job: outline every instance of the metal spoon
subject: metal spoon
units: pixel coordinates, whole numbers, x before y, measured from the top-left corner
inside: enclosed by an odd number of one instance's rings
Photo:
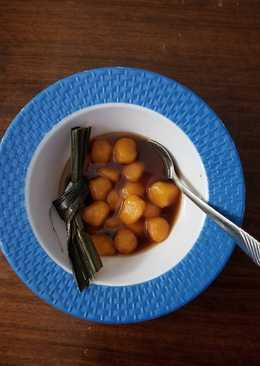
[[[232,237],[233,237],[242,250],[258,265],[260,266],[260,243],[254,238],[235,224],[220,213],[188,188],[186,184],[179,178],[176,172],[174,159],[170,152],[163,146],[159,143],[153,140],[147,140],[159,153],[164,163],[166,172],[168,179],[173,180],[179,189],[188,197],[203,211],[209,216],[225,231]]]

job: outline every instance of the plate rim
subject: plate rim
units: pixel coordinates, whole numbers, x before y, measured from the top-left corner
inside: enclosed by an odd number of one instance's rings
[[[219,119],[211,107],[210,107],[193,91],[180,83],[163,75],[139,68],[121,67],[105,67],[82,71],[71,75],[63,79],[57,81],[41,91],[27,103],[15,117],[6,131],[2,139],[0,147],[0,165],[2,160],[2,149],[12,132],[21,121],[32,105],[44,96],[44,93],[54,93],[56,88],[65,83],[84,76],[97,73],[103,73],[106,75],[114,76],[117,71],[128,74],[129,77],[139,75],[148,75],[149,80],[166,81],[176,87],[180,88],[186,94],[195,98],[197,102],[205,107],[211,116],[217,121],[218,125],[222,128],[234,155],[236,166],[240,174],[239,178],[241,182],[242,188],[240,195],[241,207],[237,218],[239,223],[241,223],[244,215],[245,205],[245,187],[243,171],[241,161],[238,152],[229,132],[222,121]],[[4,242],[2,242],[2,251],[15,272],[35,294],[51,305],[63,311],[74,315],[84,319],[93,320],[97,322],[114,324],[123,323],[133,323],[146,320],[153,319],[177,310],[185,304],[191,301],[209,286],[223,269],[233,251],[235,245],[232,239],[228,250],[222,263],[218,267],[213,276],[210,277],[199,290],[193,292],[187,301],[180,301],[171,309],[168,303],[166,307],[162,307],[155,313],[146,313],[141,317],[124,317],[124,318],[113,316],[110,319],[102,317],[83,315],[76,311],[72,311],[65,308],[52,301],[47,297],[42,295],[37,289],[25,279],[21,270],[17,270],[17,266],[12,259],[8,248]],[[197,241],[200,241],[204,231],[203,228]],[[143,106],[161,113],[160,111],[141,104]],[[209,224],[209,219],[205,220],[204,227]],[[131,286],[124,287],[137,287],[147,283]],[[93,285],[97,287],[107,287],[103,285]],[[162,113],[166,117],[170,119],[169,116]],[[160,279],[161,275],[154,280]],[[209,195],[210,193],[210,185],[209,187]],[[205,166],[206,173],[208,172]],[[120,286],[121,289],[125,286]],[[153,280],[146,282],[153,282]],[[57,120],[55,124],[59,122]]]

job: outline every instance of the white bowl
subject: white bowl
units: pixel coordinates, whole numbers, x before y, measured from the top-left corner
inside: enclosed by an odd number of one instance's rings
[[[170,120],[158,113],[143,107],[136,105],[120,103],[111,103],[98,105],[83,109],[68,116],[59,123],[47,134],[38,147],[33,157],[28,170],[26,180],[26,208],[33,231],[39,243],[50,257],[54,261],[66,271],[71,272],[71,266],[67,255],[65,226],[53,209],[53,221],[58,234],[58,238],[53,229],[50,218],[50,208],[53,200],[57,198],[58,186],[64,166],[69,156],[70,128],[77,126],[92,125],[92,136],[99,135],[107,132],[122,131],[137,133],[156,140],[160,142],[172,152],[181,170],[182,174],[204,198],[208,200],[208,185],[206,173],[201,159],[194,145],[184,132]],[[176,222],[168,238],[163,243],[153,246],[149,249],[131,256],[102,257],[104,267],[96,276],[95,283],[113,286],[118,285],[131,285],[141,283],[154,278],[166,272],[179,263],[192,248],[200,233],[205,219],[205,214],[183,195],[181,206]]]

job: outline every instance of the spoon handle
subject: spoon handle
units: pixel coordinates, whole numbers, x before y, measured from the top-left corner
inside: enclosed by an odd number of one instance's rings
[[[209,205],[209,204],[199,197],[194,193],[183,183],[178,179],[174,179],[177,185],[183,193],[187,196],[210,217],[225,231],[236,240],[237,243],[240,247],[256,264],[260,266],[260,242],[254,238],[245,231],[235,224]]]

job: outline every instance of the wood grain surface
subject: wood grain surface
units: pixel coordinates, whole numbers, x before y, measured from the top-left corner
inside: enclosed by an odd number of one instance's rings
[[[247,0],[181,1],[150,0],[134,1],[82,0],[44,1],[0,0],[0,124],[1,136],[22,106],[41,90],[58,79],[81,70],[103,66],[118,65],[143,67],[176,79],[193,89],[207,101],[222,119],[231,133],[238,147],[244,168],[247,188],[247,205],[244,227],[260,239],[260,26],[260,1]],[[260,365],[260,270],[244,255],[237,249],[225,269],[214,283],[199,297],[179,311],[163,318],[129,326],[106,326],[79,320],[59,312],[41,301],[21,283],[4,258],[0,256],[0,366],[25,366],[58,365],[67,366],[90,365],[132,365],[136,366],[161,365]]]

